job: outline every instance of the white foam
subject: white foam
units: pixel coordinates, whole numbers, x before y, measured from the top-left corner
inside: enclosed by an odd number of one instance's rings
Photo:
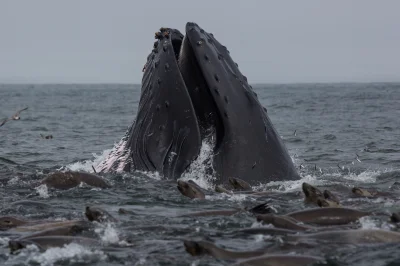
[[[191,164],[179,180],[185,180],[183,181],[192,180],[195,182],[201,187],[207,189],[213,189],[213,182],[216,178],[215,176],[215,172],[213,168],[213,149],[214,145],[213,140],[207,140],[203,140],[199,155]],[[206,172],[211,170],[211,174]]]
[[[235,202],[241,202],[249,199],[253,201],[255,201],[256,200],[249,195],[245,194],[234,194],[232,195],[224,193],[217,193],[219,194],[208,195],[207,194],[205,198],[208,200],[221,200],[221,199],[230,201]]]
[[[19,177],[15,177],[11,179],[6,183],[9,185],[14,185],[18,184],[20,180]]]
[[[0,237],[0,246],[8,246],[8,243],[10,239],[7,237]]]
[[[109,223],[103,224],[95,223],[99,226],[95,228],[95,233],[97,233],[103,243],[107,244],[111,243],[112,244],[118,244],[122,246],[127,246],[132,245],[123,240],[121,242],[120,238],[119,234],[120,234],[118,229],[116,228],[114,223]]]
[[[304,175],[306,176],[302,176],[300,180],[280,181],[272,181],[266,184],[261,184],[257,186],[254,187],[255,190],[264,190],[282,192],[296,191],[301,190],[302,184],[304,182],[306,182],[316,186],[322,185],[326,182],[322,180],[318,180],[316,176],[310,175]]]
[[[358,174],[352,173],[342,176],[344,179],[363,182],[369,183],[373,183],[376,182],[376,177],[383,172],[367,170]]]
[[[361,229],[377,229],[379,228],[377,224],[375,223],[377,222],[370,217],[366,216],[364,217],[359,218],[359,221],[361,225]]]
[[[50,196],[48,190],[48,188],[46,184],[43,184],[37,187],[35,187],[36,192],[39,194],[39,197],[44,198],[49,198]]]
[[[72,262],[83,262],[87,263],[89,259],[92,262],[102,260],[104,260],[108,257],[103,252],[98,250],[92,251],[80,245],[75,243],[71,243],[61,248],[51,248],[46,250],[45,252],[38,255],[33,255],[32,260],[37,262],[42,266],[52,266],[56,264],[56,262],[62,259],[68,259]]]
[[[92,166],[96,168],[96,167],[108,157],[113,149],[108,149],[99,154],[100,155],[93,153],[94,159],[90,160],[81,161],[70,164],[64,167],[72,171],[77,171],[94,172],[92,168]]]
[[[146,259],[144,258],[140,258],[134,265],[134,266],[139,265],[146,265],[147,263]]]
[[[100,226],[95,228],[95,232],[99,235],[100,239],[105,243],[118,243],[119,241],[119,234],[118,232],[112,223],[108,223],[104,225],[102,224],[97,224]]]
[[[154,172],[148,171],[142,171],[136,170],[136,172],[141,173],[145,175],[150,178],[157,180],[161,180],[162,179],[160,173],[157,171],[152,171]]]

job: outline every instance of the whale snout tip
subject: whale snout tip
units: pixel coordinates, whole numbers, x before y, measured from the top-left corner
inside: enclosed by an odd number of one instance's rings
[[[186,31],[188,31],[193,28],[198,27],[199,27],[197,23],[193,22],[187,22],[186,25]]]

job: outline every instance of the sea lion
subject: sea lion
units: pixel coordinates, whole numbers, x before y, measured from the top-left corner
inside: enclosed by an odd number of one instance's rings
[[[28,245],[35,244],[41,251],[54,247],[61,247],[67,244],[74,243],[93,246],[96,245],[100,245],[99,241],[95,239],[85,237],[67,236],[44,236],[40,237],[36,237],[20,239],[12,240],[9,241],[9,246],[11,253],[13,253],[18,250],[24,248]]]
[[[257,265],[264,266],[306,266],[311,265],[315,263],[324,261],[325,260],[321,257],[301,255],[295,255],[283,254],[281,255],[278,254],[274,255],[264,255],[255,257],[239,261],[231,266],[259,266]]]
[[[350,230],[345,230],[327,231],[315,233],[308,234],[294,235],[288,235],[284,237],[289,241],[316,240],[323,241],[327,241],[330,243],[357,244],[366,243],[389,243],[400,242],[400,232],[389,231],[378,229],[348,229]]]
[[[16,217],[8,216],[2,216],[4,217],[0,217],[0,230],[7,230],[11,228],[27,224],[30,222]]]
[[[41,138],[46,139],[51,139],[54,137],[51,135],[46,135],[40,134]]]
[[[372,213],[348,208],[336,207],[330,207],[326,208],[316,208],[292,212],[285,215],[289,216],[299,221],[306,223],[310,223],[320,225],[342,225],[357,221],[359,218],[370,215]]]
[[[116,219],[110,214],[106,211],[100,208],[96,207],[91,207],[87,206],[85,210],[85,215],[89,221],[96,221],[101,223],[108,222],[117,222],[118,220]]]
[[[253,214],[264,214],[273,212],[276,211],[272,208],[266,203],[262,203],[252,208],[239,208],[231,210],[222,210],[204,211],[192,213],[185,214],[179,216],[191,216],[195,217],[204,216],[228,216],[241,212],[247,212]]]
[[[353,187],[352,190],[351,190],[354,195],[361,197],[371,197],[375,196],[375,192],[374,194],[365,189],[357,187]]]
[[[302,189],[305,196],[304,202],[307,204],[314,204],[320,207],[338,207],[340,206],[339,201],[335,195],[333,195],[333,193],[328,190],[324,190],[323,194],[318,188],[317,188],[305,182],[302,185]]]
[[[75,223],[66,224],[62,226],[57,226],[53,228],[47,229],[18,238],[19,240],[24,239],[36,237],[51,236],[56,236],[54,235],[63,236],[74,236],[80,233],[85,230],[90,228],[90,223],[89,225],[87,221],[78,221]]]
[[[329,227],[323,227],[325,226],[319,227],[311,226],[306,224],[302,224],[301,222],[296,220],[291,217],[283,215],[265,214],[261,215],[256,216],[258,222],[262,222],[264,223],[271,224],[275,227],[294,231],[323,231],[337,229],[346,229],[350,228],[348,226],[344,227],[335,226],[335,228]]]
[[[255,227],[251,228],[246,228],[238,230],[235,230],[235,233],[244,234],[254,234],[273,235],[279,235],[294,234],[298,232],[298,231],[280,228],[260,227]]]
[[[54,228],[67,226],[71,226],[79,224],[83,221],[81,220],[75,220],[59,221],[55,221],[41,220],[39,221],[30,221],[29,223],[15,227],[11,230],[18,232],[34,232],[39,231],[46,230],[50,228]]]
[[[227,189],[222,185],[216,185],[215,188],[215,192],[221,193],[225,193],[227,194],[232,195],[235,194],[231,191],[230,191]]]
[[[251,191],[252,189],[252,188],[249,183],[241,179],[232,177],[229,177],[228,180],[231,185],[232,185],[233,189],[238,190],[244,190]]]
[[[341,205],[334,201],[332,201],[328,199],[326,199],[318,198],[317,201],[317,205],[320,207],[340,207]]]
[[[177,187],[181,194],[192,199],[198,198],[199,199],[205,199],[205,194],[204,194],[196,183],[192,181],[193,182],[187,182],[182,180],[178,180],[177,184],[178,183]]]
[[[363,188],[357,187],[353,187],[351,191],[352,191],[353,195],[354,196],[361,197],[365,197],[369,198],[383,196],[391,196],[389,195],[391,194],[382,192],[369,190]]]
[[[397,223],[400,222],[400,213],[398,212],[396,213],[392,213],[392,215],[390,217],[391,222]]]
[[[288,216],[269,214],[265,214],[263,215],[257,215],[257,221],[269,224],[271,224],[276,227],[286,229],[298,231],[302,231],[313,230],[316,228],[311,226],[298,224],[300,222]]]
[[[101,177],[90,173],[80,172],[76,172],[69,171],[65,172],[57,172],[53,173],[40,182],[41,184],[45,184],[49,187],[65,190],[78,186],[82,183],[87,183],[85,184],[95,187],[103,188],[108,188],[112,187]]]
[[[338,205],[340,205],[340,202],[336,195],[334,195],[331,191],[327,190],[326,191],[325,189],[323,194],[325,199],[335,203]]]
[[[313,186],[305,182],[303,182],[302,186],[302,190],[305,196],[304,202],[307,204],[317,204],[318,199],[324,199],[324,195],[323,194],[320,190]]]
[[[265,251],[259,250],[261,251],[247,251],[243,252],[229,251],[218,247],[212,243],[207,241],[192,241],[184,240],[184,246],[186,251],[193,256],[209,255],[215,257],[213,258],[228,260],[243,258],[248,258],[258,256],[265,254]]]

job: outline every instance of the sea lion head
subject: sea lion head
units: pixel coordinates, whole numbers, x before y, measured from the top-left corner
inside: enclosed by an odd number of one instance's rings
[[[17,239],[13,240],[10,240],[8,244],[9,248],[10,248],[10,252],[11,254],[15,254],[16,252],[17,251],[24,248],[29,245],[34,244],[34,243],[28,240],[22,239]],[[41,248],[40,246],[37,247]],[[36,243],[35,245],[37,246]]]
[[[178,184],[177,187],[181,194],[192,199],[197,198],[201,199],[205,199],[205,194],[200,190],[192,183],[187,182],[180,180],[178,180]]]
[[[317,200],[320,198],[324,199],[324,195],[323,194],[320,190],[313,186],[305,182],[302,185],[302,189],[305,196],[305,202],[311,203],[317,203]]]
[[[15,227],[27,223],[24,221],[13,217],[5,216],[4,217],[0,217],[0,230],[7,230],[7,229]]]
[[[340,207],[340,205],[336,202],[329,199],[319,198],[317,200],[317,205],[320,207]]]
[[[365,197],[370,197],[373,195],[370,192],[364,189],[357,187],[353,187],[352,189],[352,193],[358,196]]]
[[[89,221],[96,221],[101,223],[104,222],[115,222],[116,220],[116,219],[112,217],[109,213],[104,210],[100,208],[95,207],[91,207],[87,206],[86,208],[85,215]]]
[[[252,190],[250,184],[245,181],[238,178],[230,177],[228,178],[229,182],[233,187],[234,189],[241,190]]]
[[[332,192],[328,190],[324,190],[323,194],[325,199],[335,202],[338,204],[339,204],[339,200]]]
[[[397,223],[400,222],[400,213],[393,213],[390,218],[391,222]]]
[[[205,249],[200,245],[199,244],[198,242],[194,241],[185,240],[184,242],[185,250],[190,254],[193,256],[198,256],[203,255],[207,253]]]

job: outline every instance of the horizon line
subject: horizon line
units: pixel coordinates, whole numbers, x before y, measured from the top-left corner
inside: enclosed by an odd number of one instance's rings
[[[140,86],[143,84],[139,83],[117,82],[30,82],[32,83],[26,82],[1,82],[0,80],[0,85],[136,85]],[[315,82],[309,81],[307,82],[253,82],[248,85],[279,85],[286,84],[284,85],[293,84],[349,84],[386,84],[390,83],[393,84],[400,83],[400,81],[337,81],[331,82],[327,81],[321,82]]]

